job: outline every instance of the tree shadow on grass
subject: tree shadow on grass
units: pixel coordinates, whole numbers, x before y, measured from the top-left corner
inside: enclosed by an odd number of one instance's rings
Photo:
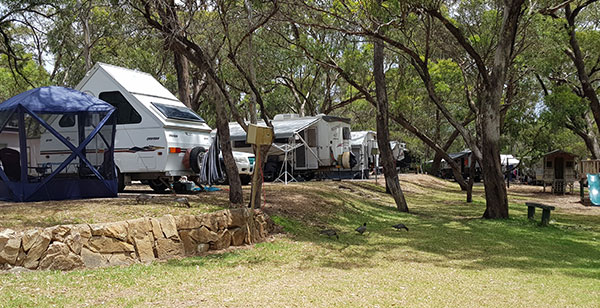
[[[498,269],[513,269],[531,273],[553,273],[558,271],[562,274],[580,278],[600,279],[600,245],[598,241],[600,234],[593,231],[577,229],[570,229],[560,226],[539,227],[537,222],[527,221],[524,206],[511,206],[511,210],[515,218],[500,220],[490,220],[480,219],[483,206],[475,206],[455,204],[441,209],[437,206],[418,205],[413,207],[417,215],[398,212],[394,207],[367,200],[356,201],[346,197],[340,197],[345,206],[336,219],[328,222],[341,230],[339,242],[331,239],[317,236],[318,230],[307,228],[302,232],[294,235],[294,240],[311,242],[327,250],[332,250],[337,253],[328,253],[324,256],[310,256],[306,263],[314,262],[315,258],[319,258],[318,266],[346,269],[368,267],[373,266],[372,258],[383,256],[387,259],[396,260],[400,262],[416,262],[427,263],[442,267],[461,268],[471,270]],[[563,214],[553,215],[553,220],[584,221],[588,218],[584,215]],[[367,229],[371,232],[371,236],[361,236],[351,233],[353,229],[364,221],[368,222]],[[403,221],[410,228],[410,232],[396,232],[390,225]],[[435,197],[428,196],[430,200],[437,201]]]

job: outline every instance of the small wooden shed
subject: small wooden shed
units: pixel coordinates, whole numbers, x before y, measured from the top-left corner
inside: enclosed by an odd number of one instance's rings
[[[546,185],[551,185],[553,193],[560,193],[564,194],[566,190],[566,186],[568,185],[572,194],[574,182],[577,180],[576,167],[576,155],[562,150],[555,150],[543,155],[543,178],[544,192]]]

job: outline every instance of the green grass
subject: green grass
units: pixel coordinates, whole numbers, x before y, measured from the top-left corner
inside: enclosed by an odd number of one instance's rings
[[[462,307],[598,307],[600,299],[600,218],[596,215],[585,215],[557,210],[552,213],[552,224],[545,229],[526,219],[526,209],[520,197],[510,205],[511,218],[504,220],[480,220],[485,206],[481,187],[475,187],[474,203],[467,204],[455,185],[443,183],[423,184],[411,181],[402,183],[412,213],[399,213],[381,189],[369,183],[345,183],[353,192],[338,189],[332,182],[311,183],[307,185],[269,186],[267,199],[275,202],[273,206],[302,207],[303,203],[278,205],[275,201],[278,195],[307,194],[314,204],[328,204],[328,212],[313,211],[300,215],[282,211],[273,211],[273,220],[283,227],[286,233],[251,248],[199,257],[140,265],[68,272],[34,272],[19,274],[0,274],[0,307],[99,306],[128,307],[163,306],[205,307],[242,306],[265,307],[279,306],[358,307],[423,307],[457,306]],[[340,240],[319,235],[318,229],[325,226],[339,230]],[[362,237],[352,230],[366,221],[368,230]],[[389,227],[400,221],[410,228],[409,232],[395,230]]]

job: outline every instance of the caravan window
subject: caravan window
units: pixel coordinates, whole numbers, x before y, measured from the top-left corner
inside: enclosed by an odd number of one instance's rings
[[[186,107],[183,107],[171,105],[156,103],[153,102],[152,105],[156,107],[165,117],[172,119],[200,122],[204,123],[205,121],[198,115],[190,109]]]
[[[351,139],[351,137],[350,128],[348,127],[343,127],[342,134],[343,132],[343,140],[347,140]]]
[[[61,117],[59,121],[59,125],[61,128],[68,127],[74,127],[77,122],[76,119],[77,119],[75,114],[66,114]],[[91,115],[85,115],[85,126],[88,127],[93,127]]]
[[[62,127],[73,127],[75,124],[76,123],[74,114],[67,114],[63,116],[62,116],[60,120],[59,121],[59,126]]]
[[[112,92],[104,92],[100,93],[99,98],[107,102],[113,106],[117,108],[117,124],[131,124],[140,123],[142,119],[140,115],[131,105],[122,94],[118,91],[114,91]]]

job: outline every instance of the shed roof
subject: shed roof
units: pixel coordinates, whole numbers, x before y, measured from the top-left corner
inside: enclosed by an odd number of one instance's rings
[[[569,156],[574,158],[578,156],[574,154],[563,150],[558,149],[547,153],[543,154],[544,157],[550,156],[563,155]]]

